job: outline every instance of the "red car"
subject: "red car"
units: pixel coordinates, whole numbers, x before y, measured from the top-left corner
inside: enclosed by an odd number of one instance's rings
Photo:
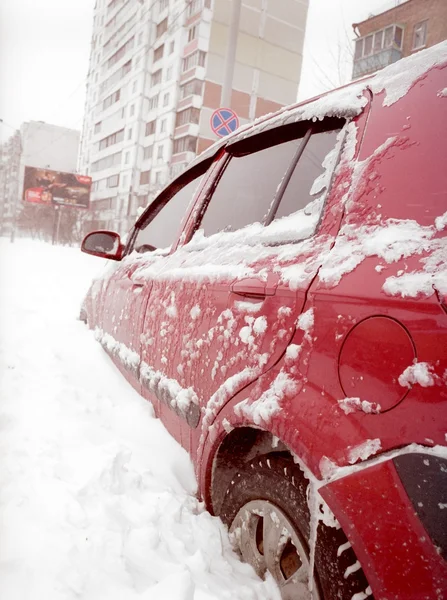
[[[196,468],[200,493],[210,511],[228,524],[236,547],[261,576],[270,570],[286,599],[328,599],[439,600],[447,597],[447,447],[447,43],[394,64],[375,75],[250,124],[212,146],[158,196],[138,220],[124,246],[115,232],[93,232],[85,237],[83,251],[114,260],[104,276],[93,283],[80,313],[128,381],[152,404],[169,431],[190,452]]]

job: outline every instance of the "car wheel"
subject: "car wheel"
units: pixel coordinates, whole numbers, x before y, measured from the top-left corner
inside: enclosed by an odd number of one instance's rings
[[[358,598],[371,599],[366,578],[346,537],[341,528],[327,527],[320,520],[318,527],[314,569],[311,574],[309,541],[310,537],[310,513],[307,502],[308,481],[298,467],[290,460],[281,455],[267,455],[251,460],[233,478],[225,494],[220,515],[221,519],[228,525],[233,542],[245,562],[251,564],[259,576],[263,577],[269,571],[279,586],[283,600],[351,600],[354,594],[359,594]]]

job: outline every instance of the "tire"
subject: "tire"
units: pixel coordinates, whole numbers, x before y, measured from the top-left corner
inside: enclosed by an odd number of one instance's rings
[[[308,481],[297,466],[289,459],[281,455],[270,454],[256,458],[248,462],[244,468],[235,474],[224,496],[220,516],[229,529],[235,545],[245,561],[250,563],[262,578],[268,569],[279,585],[283,600],[351,600],[354,594],[359,594],[358,598],[372,600],[365,575],[359,566],[354,552],[341,528],[327,527],[320,521],[318,525],[314,572],[312,579],[313,593],[309,592],[309,563],[310,513],[307,502]],[[356,570],[346,570],[356,564]]]

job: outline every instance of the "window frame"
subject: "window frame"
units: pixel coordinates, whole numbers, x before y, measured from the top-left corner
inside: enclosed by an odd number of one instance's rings
[[[415,24],[413,30],[412,51],[422,50],[420,49],[426,48],[427,45],[428,19],[419,22]],[[423,33],[423,44],[417,46],[415,45],[416,37],[418,33],[418,27]]]

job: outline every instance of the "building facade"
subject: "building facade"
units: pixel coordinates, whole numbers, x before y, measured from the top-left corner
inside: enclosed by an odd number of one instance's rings
[[[80,131],[45,123],[41,121],[30,121],[22,124],[20,131],[16,131],[1,148],[2,155],[0,181],[0,204],[1,234],[10,235],[15,226],[15,221],[22,205],[22,197],[25,166],[29,166],[67,172],[76,172],[80,138]]]
[[[97,0],[94,13],[94,22],[84,121],[78,170],[93,177],[91,228],[112,228],[122,232],[126,231],[141,208],[146,206],[166,183],[181,172],[192,159],[217,139],[211,128],[210,119],[214,110],[220,106],[226,52],[229,39],[233,0]],[[301,66],[308,0],[241,0],[230,108],[236,111],[242,124],[296,100]]]
[[[353,70],[353,80],[373,72],[425,48],[432,46],[447,39],[447,0],[406,0],[386,11],[372,16],[361,22],[352,25],[358,37],[355,41],[355,46]]]

